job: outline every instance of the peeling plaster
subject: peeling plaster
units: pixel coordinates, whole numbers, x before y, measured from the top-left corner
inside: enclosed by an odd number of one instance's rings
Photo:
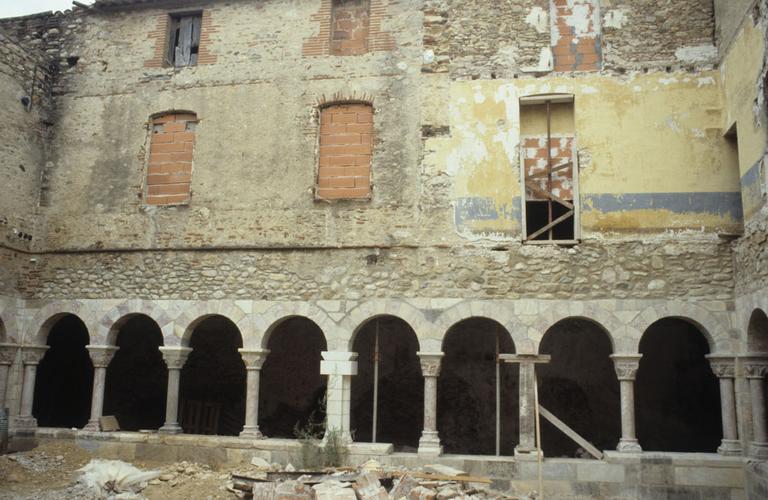
[[[707,85],[715,85],[715,81],[713,77],[709,76],[708,77],[704,77],[698,78],[697,83],[698,81],[697,87],[701,87]]]
[[[549,16],[547,12],[540,7],[536,6],[531,9],[530,13],[526,16],[525,21],[530,25],[535,28],[538,33],[546,33],[549,28]]]
[[[603,18],[603,27],[607,28],[611,28],[620,29],[628,22],[628,15],[627,17],[628,10],[624,9],[615,9],[606,12],[605,16]]]
[[[679,61],[687,63],[712,63],[716,61],[717,57],[717,48],[713,45],[704,44],[706,45],[691,46],[679,48],[675,52],[675,56]]]
[[[550,71],[553,69],[554,63],[551,47],[542,47],[540,51],[539,60],[537,66],[531,66],[523,67],[520,69],[524,72],[541,72]]]

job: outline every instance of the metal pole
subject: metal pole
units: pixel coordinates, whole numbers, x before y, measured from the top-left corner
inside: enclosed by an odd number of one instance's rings
[[[534,402],[535,412],[536,448],[537,446],[537,465],[539,489],[539,499],[544,500],[543,476],[542,473],[542,462],[543,452],[541,444],[540,414],[538,392],[538,385],[536,371],[534,365],[533,376]]]
[[[547,100],[546,102],[547,120],[547,173],[548,171],[547,180],[547,190],[550,194],[552,191],[552,169],[551,146],[551,101]],[[548,224],[551,224],[553,220],[553,207],[552,198],[547,198],[548,208]],[[550,228],[548,232],[549,241],[553,239],[553,228]]]
[[[496,446],[496,456],[500,456],[500,443],[501,421],[501,412],[500,405],[501,401],[500,374],[501,361],[499,357],[500,351],[499,333],[497,328],[495,341],[496,345],[496,354],[495,358],[496,364],[495,368],[496,372]]]
[[[379,321],[377,318],[376,322],[374,354],[374,377],[373,400],[372,438],[372,442],[377,443],[377,424],[378,402],[379,365]]]

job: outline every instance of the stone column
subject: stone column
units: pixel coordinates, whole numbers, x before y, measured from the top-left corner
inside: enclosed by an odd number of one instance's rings
[[[630,453],[643,451],[636,437],[635,422],[634,383],[642,354],[615,354],[610,356],[613,361],[616,374],[619,381],[620,389],[620,403],[622,435],[617,447],[617,451]]]
[[[735,387],[734,383],[735,375],[735,355],[714,355],[707,355],[712,371],[719,378],[721,407],[721,415],[723,431],[723,438],[720,445],[717,450],[719,454],[727,456],[740,456],[742,451],[741,446],[738,436],[735,397]]]
[[[749,384],[752,407],[753,439],[750,445],[750,449],[749,453],[753,457],[761,459],[768,459],[768,432],[766,418],[766,407],[764,395],[764,379],[768,371],[768,357],[758,356],[748,356],[743,359],[745,375],[748,380]]]
[[[36,345],[22,346],[22,360],[24,368],[22,387],[22,397],[19,415],[16,419],[15,423],[15,427],[17,434],[34,434],[37,428],[37,422],[32,413],[33,409],[36,372],[37,366],[49,348],[49,346]]]
[[[245,423],[240,436],[255,439],[263,438],[258,426],[258,411],[259,395],[260,371],[270,350],[249,350],[240,348],[239,351],[245,365],[247,373],[246,396],[246,408]]]
[[[327,421],[326,431],[333,430],[340,432],[342,441],[347,443],[352,441],[350,427],[351,399],[351,377],[357,375],[358,367],[357,359],[358,354],[353,352],[337,351],[325,351],[321,353],[323,359],[320,366],[320,374],[328,376],[327,389],[327,405],[326,409]]]
[[[437,381],[440,373],[441,365],[441,360],[444,355],[442,352],[418,352],[424,381],[424,414],[423,431],[419,441],[418,454],[422,456],[438,456],[442,454],[442,449],[437,428]]]
[[[535,399],[534,395],[535,371],[535,362],[522,359],[519,363],[519,442],[515,449],[515,456],[522,456],[529,455],[537,451],[536,442]]]
[[[103,410],[106,370],[114,355],[119,348],[114,346],[98,345],[87,345],[94,369],[91,409],[91,414],[88,422],[83,430],[96,431],[100,431],[100,420]]]
[[[10,367],[15,359],[17,351],[19,347],[17,344],[4,343],[0,343],[0,409],[5,408],[6,402],[6,396]]]
[[[159,347],[168,369],[168,377],[166,407],[166,416],[164,425],[159,430],[161,433],[174,434],[182,433],[182,429],[178,422],[179,389],[180,379],[180,372],[184,365],[191,350],[193,349],[185,347]]]

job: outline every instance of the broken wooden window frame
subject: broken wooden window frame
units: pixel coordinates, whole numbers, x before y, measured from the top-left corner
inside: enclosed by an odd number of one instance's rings
[[[202,15],[202,11],[182,11],[180,12],[170,12],[168,21],[167,44],[165,55],[165,65],[169,67],[179,68],[196,65],[199,54],[201,35]]]
[[[571,162],[558,165],[554,165],[551,157],[552,143],[554,139],[551,132],[552,124],[551,104],[575,104],[574,94],[540,94],[522,97],[518,100],[520,107],[545,104],[547,112],[546,122],[547,126],[547,167],[548,189],[544,192],[548,195],[548,215],[547,224],[529,234],[527,220],[528,187],[530,179],[525,163],[526,153],[523,141],[521,139],[519,148],[521,189],[522,193],[521,207],[522,239],[524,244],[559,244],[566,245],[579,243],[581,238],[580,223],[580,203],[577,146],[577,136],[575,128],[572,135],[571,154]],[[552,174],[566,167],[571,164],[572,201],[564,200],[554,195],[551,191]],[[568,220],[572,215],[573,221],[573,239],[553,239],[553,230],[556,226]],[[564,214],[553,219],[553,212],[554,202],[564,206],[568,211]],[[549,238],[541,240],[535,240],[542,234],[548,234]]]

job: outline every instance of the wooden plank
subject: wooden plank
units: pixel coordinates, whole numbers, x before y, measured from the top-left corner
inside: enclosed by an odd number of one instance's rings
[[[574,210],[574,206],[570,202],[555,195],[538,187],[535,183],[530,181],[526,181],[525,186],[529,189],[535,193],[539,195],[557,202],[564,206],[570,210]]]
[[[553,221],[532,234],[527,237],[527,239],[532,240],[565,220],[570,217],[573,216],[574,212],[573,210],[570,210]]]
[[[550,412],[540,405],[539,406],[539,411],[542,416],[556,427],[567,436],[581,446],[594,457],[599,460],[603,459],[603,453],[581,436]]]
[[[567,162],[552,168],[551,171],[544,171],[526,176],[526,180],[529,179],[533,179],[547,176],[551,173],[555,173],[561,170],[563,170],[571,166],[572,162]]]
[[[193,28],[193,23],[194,17],[187,16],[181,18],[179,22],[179,36],[177,45],[175,48],[175,66],[178,67],[188,66],[190,64],[192,40]]]

